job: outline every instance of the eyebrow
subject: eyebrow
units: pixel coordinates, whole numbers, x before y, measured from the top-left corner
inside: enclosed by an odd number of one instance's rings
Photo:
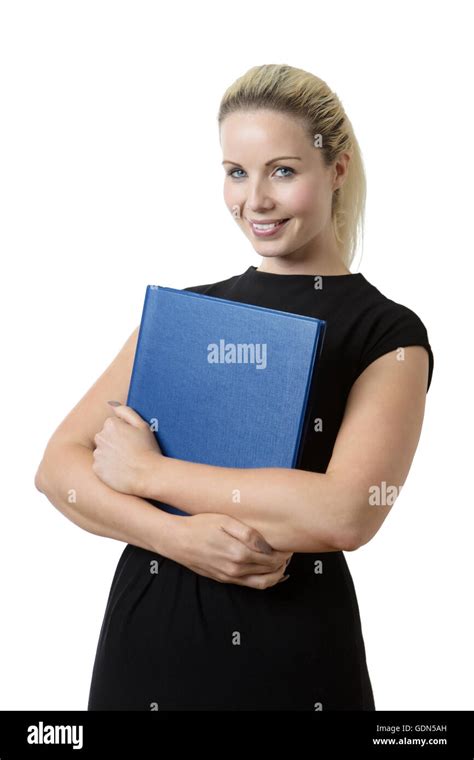
[[[282,156],[273,159],[265,163],[265,167],[277,161],[285,159],[290,159],[303,160],[299,157],[293,156]],[[233,164],[237,166],[241,166],[238,162],[226,160],[225,159],[222,163],[222,164],[229,163]]]

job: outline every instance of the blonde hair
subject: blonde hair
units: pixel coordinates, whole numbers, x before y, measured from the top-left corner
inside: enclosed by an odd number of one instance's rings
[[[253,67],[235,81],[225,92],[221,101],[218,113],[219,128],[227,115],[240,110],[254,111],[260,109],[267,109],[285,113],[298,119],[304,124],[313,145],[316,135],[320,135],[323,160],[328,167],[336,160],[341,152],[348,152],[351,156],[345,181],[342,186],[333,191],[331,217],[335,235],[345,265],[349,268],[353,260],[359,243],[363,241],[366,192],[366,178],[360,149],[351,124],[338,97],[322,79],[304,70],[284,64],[266,64]]]

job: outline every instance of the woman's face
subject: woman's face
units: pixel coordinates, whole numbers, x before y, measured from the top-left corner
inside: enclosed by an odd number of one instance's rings
[[[344,157],[332,167],[325,167],[320,147],[313,144],[299,121],[285,114],[267,110],[257,110],[252,112],[238,111],[227,116],[222,123],[220,134],[225,174],[224,197],[227,206],[258,254],[262,256],[280,256],[298,251],[303,255],[312,255],[318,248],[334,249],[331,215],[332,192],[343,183],[347,163]],[[257,228],[254,223],[269,224],[278,222],[277,227]]]

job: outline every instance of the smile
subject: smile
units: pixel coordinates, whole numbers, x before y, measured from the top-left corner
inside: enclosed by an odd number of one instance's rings
[[[281,230],[291,219],[283,219],[279,221],[272,223],[254,223],[249,220],[250,226],[254,234],[258,237],[267,237],[272,236]]]

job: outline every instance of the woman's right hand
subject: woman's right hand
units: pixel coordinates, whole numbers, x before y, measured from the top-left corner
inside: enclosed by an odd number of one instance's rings
[[[199,513],[191,516],[180,518],[179,540],[173,558],[196,573],[223,583],[231,583],[262,590],[272,586],[281,581],[285,573],[286,567],[293,553],[274,550],[257,530],[235,518],[221,513]]]

